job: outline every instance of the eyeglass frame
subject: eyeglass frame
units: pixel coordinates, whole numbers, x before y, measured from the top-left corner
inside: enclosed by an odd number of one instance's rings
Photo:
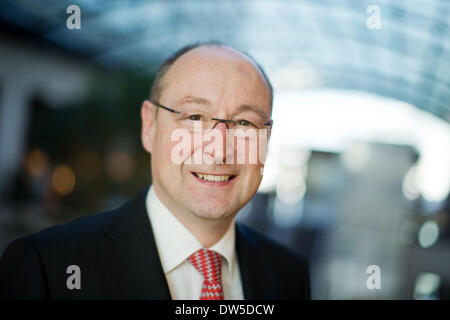
[[[151,101],[149,102],[153,103],[156,106],[160,108],[164,109],[170,112],[177,114],[184,114],[183,112],[167,107],[157,102]],[[228,126],[227,123],[236,123],[236,120],[226,119],[215,118],[211,118],[211,120],[219,121],[211,128],[214,129],[217,124],[221,122],[225,124],[228,130]],[[269,126],[271,129],[273,125],[273,120],[271,119],[268,121],[263,123],[264,126]],[[261,129],[263,128],[259,128],[257,129]]]

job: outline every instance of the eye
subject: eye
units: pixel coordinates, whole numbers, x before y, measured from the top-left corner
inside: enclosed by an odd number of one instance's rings
[[[240,120],[237,122],[239,126],[246,126],[244,127],[250,126],[254,126],[253,123],[249,122],[251,121],[246,120],[242,119],[244,120]]]
[[[202,120],[202,116],[198,114],[195,114],[187,116],[187,119],[190,120],[196,121],[200,121]]]

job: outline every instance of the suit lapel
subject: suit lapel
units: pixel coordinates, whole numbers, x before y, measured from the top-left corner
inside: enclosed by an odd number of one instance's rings
[[[256,239],[253,239],[244,226],[236,222],[236,247],[240,269],[242,284],[244,292],[244,299],[249,300],[264,299],[271,295],[267,288],[274,288],[268,282],[269,278],[265,271],[267,267],[267,261],[263,261],[260,254],[262,249],[258,245]]]
[[[138,196],[115,211],[110,216],[110,221],[103,229],[100,236],[100,246],[99,259],[102,266],[102,271],[106,277],[114,297],[120,299],[134,299],[167,300],[171,299],[169,288],[162,268],[152,230],[146,209],[145,200],[148,188],[145,188]],[[264,261],[258,242],[244,225],[236,223],[236,249],[239,263],[244,296],[246,300],[265,299],[275,294],[268,289],[277,287],[276,283],[268,283],[275,278],[266,273],[271,271],[267,266],[268,261]]]
[[[154,300],[161,299],[166,300],[171,299],[165,275],[162,268],[145,204],[145,200],[148,188],[134,199],[112,213],[110,221],[104,229],[100,238],[100,260],[103,266],[103,270],[115,297],[122,299],[149,299]]]

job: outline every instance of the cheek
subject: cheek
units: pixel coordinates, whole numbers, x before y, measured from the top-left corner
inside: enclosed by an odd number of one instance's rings
[[[174,130],[169,130],[159,135],[158,144],[159,150],[161,154],[161,158],[165,158],[168,163],[172,165],[176,164],[176,158],[174,161],[170,161],[171,157],[175,154],[177,150],[182,150],[180,149],[186,148],[186,142],[190,140],[190,138],[186,136],[186,133],[176,129]]]
[[[245,142],[241,140],[242,141],[235,142],[235,160],[237,164],[244,164],[252,168],[248,170],[258,170],[252,167],[258,167],[264,164],[266,156],[267,150],[267,140],[256,138],[247,139]]]
[[[253,193],[257,190],[262,179],[261,170],[262,166],[260,165],[246,165],[245,168],[244,172],[245,172],[242,182],[245,186],[241,186],[249,193]]]
[[[161,143],[166,151],[165,157],[169,159],[173,165],[177,166],[181,166],[184,164],[193,164],[193,162],[197,163],[202,160],[202,146],[203,148],[202,139],[202,134],[194,134],[185,129],[176,129],[170,136],[169,134],[167,139]]]
[[[153,151],[151,156],[152,158],[152,164],[154,171],[155,175],[159,175],[161,178],[168,179],[173,181],[180,169],[181,164],[176,162],[177,159],[173,159],[173,151],[176,147],[178,142],[171,139],[171,132],[165,132],[158,135],[154,142]]]

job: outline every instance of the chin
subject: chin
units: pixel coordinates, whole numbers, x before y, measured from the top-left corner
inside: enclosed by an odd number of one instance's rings
[[[224,218],[228,217],[234,214],[233,210],[230,208],[226,208],[218,206],[220,205],[210,204],[205,204],[207,205],[195,206],[192,209],[192,210],[196,216],[197,216],[204,219],[213,220],[220,220]]]
[[[229,215],[225,214],[217,213],[219,214],[209,213],[204,214],[200,213],[201,214],[197,214],[197,216],[203,219],[208,220],[218,221],[222,220],[227,217],[229,217]]]

